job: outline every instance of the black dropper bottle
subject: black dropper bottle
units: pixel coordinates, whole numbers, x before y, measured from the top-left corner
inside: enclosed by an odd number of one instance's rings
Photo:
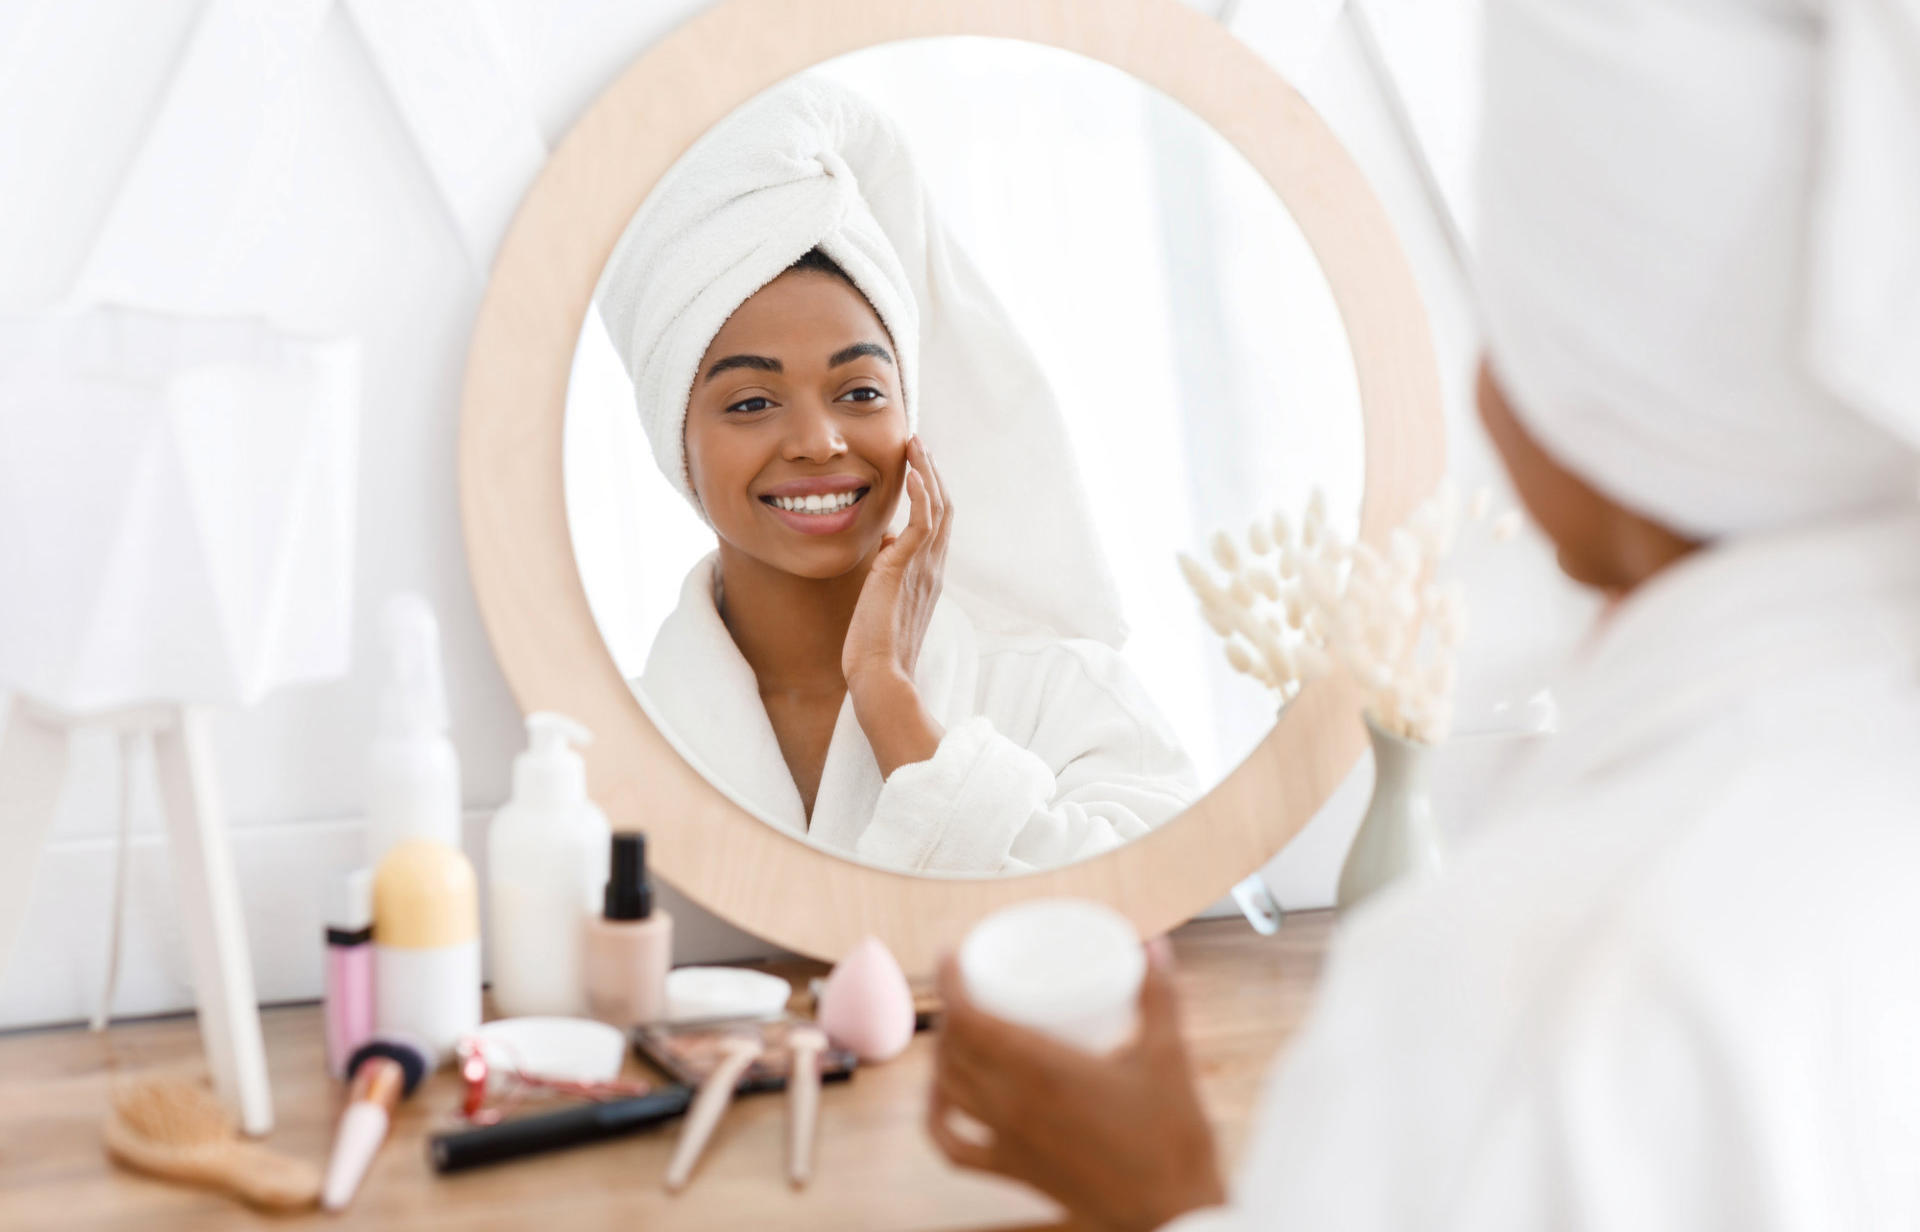
[[[645,837],[636,831],[613,834],[610,863],[610,877],[605,886],[603,912],[605,919],[624,921],[644,920],[651,916],[653,903],[652,888],[646,877]]]
[[[585,952],[586,993],[591,1014],[623,1028],[664,1018],[667,1010],[665,984],[672,957],[672,921],[668,911],[654,909],[652,889],[646,875],[645,840],[640,833],[623,832],[612,835],[608,879],[604,891],[602,916],[588,925]]]

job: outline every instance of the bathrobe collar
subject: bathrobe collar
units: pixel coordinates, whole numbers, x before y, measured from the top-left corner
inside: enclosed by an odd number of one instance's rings
[[[687,574],[679,601],[655,639],[637,690],[643,706],[678,752],[731,799],[780,829],[822,845],[850,851],[868,822],[884,781],[849,697],[842,701],[815,800],[813,831],[759,695],[757,679],[723,623],[714,600],[719,568],[717,553],[703,559]],[[972,626],[956,604],[943,596],[928,627],[914,675],[923,703],[943,726],[951,726],[971,715],[978,674],[978,651]]]
[[[1520,769],[1501,796],[1508,816],[1551,803],[1545,796],[1583,790],[1583,783],[1628,765],[1701,724],[1728,716],[1746,702],[1810,677],[1861,668],[1883,673],[1890,660],[1920,674],[1920,513],[1902,512],[1729,539],[1671,567],[1624,601],[1610,616],[1559,692],[1563,737],[1550,738]]]

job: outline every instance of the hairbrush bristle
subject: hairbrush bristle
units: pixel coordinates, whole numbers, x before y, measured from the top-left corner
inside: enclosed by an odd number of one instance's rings
[[[132,1129],[153,1141],[181,1147],[227,1139],[234,1135],[233,1121],[214,1095],[202,1085],[181,1079],[157,1078],[130,1083],[115,1090],[112,1097],[116,1113]]]

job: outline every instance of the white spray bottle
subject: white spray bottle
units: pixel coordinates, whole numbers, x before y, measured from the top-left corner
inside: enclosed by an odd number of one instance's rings
[[[381,691],[376,731],[370,752],[368,775],[368,866],[376,866],[395,844],[409,838],[429,838],[457,849],[461,846],[460,783],[456,753],[447,735],[449,716],[442,674],[437,621],[428,602],[418,594],[404,593],[389,599],[383,614],[383,638],[389,676]]]
[[[530,747],[514,760],[513,796],[497,815],[489,831],[489,907],[493,992],[500,1013],[511,1016],[542,1015],[583,1016],[586,1011],[581,956],[585,923],[597,913],[602,888],[609,875],[610,827],[603,813],[587,796],[584,761],[572,746],[590,742],[588,729],[564,715],[536,711],[525,718]]]

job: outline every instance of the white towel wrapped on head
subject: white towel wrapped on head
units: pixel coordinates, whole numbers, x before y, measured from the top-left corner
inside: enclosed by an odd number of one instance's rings
[[[1489,0],[1478,251],[1493,369],[1524,423],[1555,457],[1621,502],[1685,535],[1705,540],[1913,500],[1920,489],[1920,0],[1837,0],[1807,7],[1778,0],[1726,0],[1710,5],[1649,0]]]
[[[902,133],[888,117],[853,91],[821,79],[800,77],[766,92],[723,119],[669,169],[617,243],[597,293],[600,312],[634,383],[640,417],[661,470],[697,511],[683,449],[685,414],[700,358],[735,309],[816,246],[838,264],[864,294],[893,338],[910,429],[921,435],[953,498],[956,514],[947,560],[947,586],[976,622],[990,629],[1039,628],[1120,645],[1126,630],[1063,423],[1043,371],[984,280],[937,219]]]

